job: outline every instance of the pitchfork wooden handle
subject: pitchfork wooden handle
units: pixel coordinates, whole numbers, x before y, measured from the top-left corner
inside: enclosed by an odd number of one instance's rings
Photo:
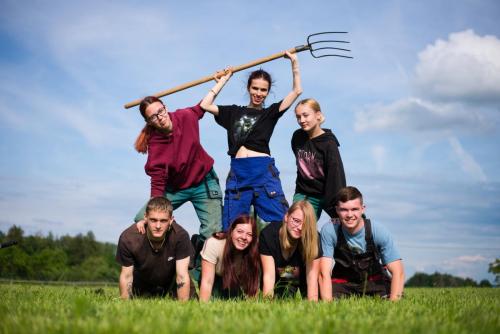
[[[161,91],[152,95],[158,98],[172,94],[209,81],[214,80],[214,75],[210,75],[172,88],[167,90]],[[231,68],[233,73],[241,71],[254,66],[274,60],[285,56],[285,50],[274,54],[267,57],[261,58],[251,62]],[[309,45],[303,45],[288,50],[288,52],[293,53],[309,50]],[[124,105],[125,109],[131,108],[140,104],[142,100],[142,97]],[[216,76],[219,77],[225,74],[224,71],[216,72]]]

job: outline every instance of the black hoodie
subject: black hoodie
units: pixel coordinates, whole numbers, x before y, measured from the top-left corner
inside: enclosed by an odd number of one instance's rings
[[[296,186],[295,193],[300,193],[315,197],[323,198],[324,202],[323,208],[330,217],[337,217],[335,210],[336,199],[336,195],[339,189],[346,186],[346,180],[343,165],[338,148],[339,142],[333,133],[328,129],[323,129],[325,132],[321,135],[311,139],[303,129],[297,129],[292,136],[291,146],[296,158],[297,170]]]

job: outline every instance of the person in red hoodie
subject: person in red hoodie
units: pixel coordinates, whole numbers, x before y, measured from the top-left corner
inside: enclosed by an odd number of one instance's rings
[[[170,112],[161,100],[153,96],[148,96],[142,100],[139,110],[147,123],[136,141],[135,147],[138,152],[147,154],[147,161],[145,167],[146,174],[151,177],[151,197],[163,196],[170,200],[174,210],[186,202],[191,202],[200,221],[200,237],[198,242],[201,246],[204,240],[216,232],[221,231],[222,195],[218,178],[213,168],[214,161],[200,144],[199,121],[204,115],[204,110],[198,105]],[[137,214],[135,218],[139,230],[144,233],[144,206]]]

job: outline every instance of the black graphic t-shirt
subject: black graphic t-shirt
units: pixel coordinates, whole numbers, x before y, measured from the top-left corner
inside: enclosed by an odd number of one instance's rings
[[[274,260],[276,269],[275,295],[280,297],[291,296],[299,289],[303,296],[307,296],[307,290],[306,267],[300,246],[298,246],[288,259],[284,258],[281,250],[279,238],[279,230],[283,223],[270,223],[262,230],[259,236],[259,254],[272,256]],[[318,248],[319,252],[317,258],[321,258],[322,254],[319,235],[318,238]]]
[[[336,137],[329,129],[325,129],[323,134],[311,139],[304,130],[300,129],[293,134],[291,142],[292,148],[296,158],[297,170],[296,187],[295,192],[316,197],[323,198],[324,202],[324,210],[333,218],[337,216],[335,210],[335,198],[337,193],[341,188],[346,186],[346,181],[344,169],[338,147],[339,143]]]
[[[282,101],[280,101],[260,110],[247,107],[234,105],[224,106],[218,106],[219,114],[215,118],[216,122],[227,130],[228,144],[229,149],[228,154],[233,158],[241,146],[244,146],[251,150],[268,154],[270,155],[269,142],[277,122],[286,110],[282,112],[278,111]]]

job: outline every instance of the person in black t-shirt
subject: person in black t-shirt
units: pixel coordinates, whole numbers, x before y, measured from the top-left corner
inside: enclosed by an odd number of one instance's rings
[[[239,216],[249,214],[251,204],[259,217],[268,222],[276,222],[281,220],[288,206],[279,178],[279,172],[274,163],[274,159],[270,155],[269,142],[277,121],[294,102],[302,92],[297,54],[291,54],[287,51],[284,56],[291,60],[293,79],[293,89],[282,101],[272,104],[268,107],[264,107],[264,102],[270,91],[272,80],[269,74],[262,69],[252,72],[249,77],[247,85],[250,100],[247,106],[239,106],[235,105],[221,106],[213,104],[215,98],[232,75],[230,68],[225,70],[225,74],[221,77],[214,76],[217,82],[202,101],[200,105],[204,110],[214,114],[216,122],[227,130],[228,144],[229,148],[228,153],[231,157],[231,167],[226,185],[223,212],[223,229],[227,230],[232,221]]]
[[[292,149],[295,155],[297,168],[296,187],[293,201],[308,200],[314,207],[317,219],[319,219],[323,209],[332,218],[338,218],[335,208],[337,191],[346,186],[345,173],[338,147],[339,142],[331,130],[319,127],[325,120],[319,104],[316,100],[309,98],[301,101],[296,105],[295,112],[297,121],[301,128],[294,132],[291,142]]]
[[[299,289],[302,296],[314,301],[318,301],[318,286],[319,264],[322,253],[319,236],[317,231],[315,214],[312,205],[306,201],[299,201],[294,203],[287,212],[281,224],[269,224],[261,231],[259,239],[259,250],[261,258],[263,277],[263,296],[293,297]]]
[[[190,279],[188,271],[189,264],[194,252],[188,233],[174,221],[172,205],[169,200],[163,197],[154,197],[147,203],[145,218],[147,225],[146,234],[141,234],[136,228],[135,223],[124,231],[120,236],[115,260],[122,265],[119,281],[120,296],[124,299],[138,296],[151,297],[161,297],[169,295],[180,300],[186,300],[195,295],[195,291]]]

